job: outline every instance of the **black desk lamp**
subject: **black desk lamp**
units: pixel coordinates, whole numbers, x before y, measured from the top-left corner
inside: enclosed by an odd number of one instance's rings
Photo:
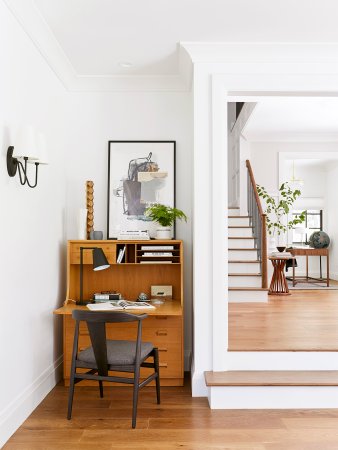
[[[104,253],[102,248],[94,247],[80,247],[80,298],[78,304],[81,305],[85,305],[90,301],[84,301],[83,298],[83,250],[93,250],[93,270],[96,271],[103,270],[109,268],[110,266]]]

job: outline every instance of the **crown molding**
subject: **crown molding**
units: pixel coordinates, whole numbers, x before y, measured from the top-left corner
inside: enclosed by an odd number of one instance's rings
[[[292,43],[274,42],[181,42],[181,45],[190,56],[193,63],[269,63],[277,62],[278,63],[315,63],[331,63],[338,64],[338,43],[326,42],[328,43],[304,43],[296,42]]]
[[[115,75],[96,76],[78,74],[66,55],[61,46],[40,12],[33,0],[3,0],[5,4],[19,23],[57,77],[68,91],[83,92],[89,91],[96,92],[101,92],[128,91],[135,92],[139,91],[152,92],[185,92],[191,89],[191,80],[192,68],[191,61],[185,50],[178,46],[177,51],[178,51],[179,69],[177,74],[173,75],[153,75],[145,76],[131,75],[127,76]]]

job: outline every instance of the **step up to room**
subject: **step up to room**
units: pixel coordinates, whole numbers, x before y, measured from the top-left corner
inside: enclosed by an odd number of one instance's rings
[[[322,371],[279,371],[236,371],[214,372],[205,372],[205,380],[208,392],[210,407],[217,409],[274,409],[297,408],[338,408],[338,371],[334,370]]]
[[[257,249],[251,248],[252,249],[242,248],[236,249],[232,248],[228,248],[228,259],[231,260],[257,260],[258,258],[258,254]]]
[[[228,263],[228,272],[231,273],[237,274],[244,273],[246,274],[251,273],[260,273],[260,269],[261,265],[260,261],[256,260],[229,260]]]
[[[228,237],[228,247],[231,248],[254,248],[255,244],[255,238],[251,237],[236,237],[230,236],[232,237]]]
[[[257,303],[268,303],[268,289],[259,287],[249,287],[237,286],[233,286],[228,288],[228,303],[250,303],[252,302]]]

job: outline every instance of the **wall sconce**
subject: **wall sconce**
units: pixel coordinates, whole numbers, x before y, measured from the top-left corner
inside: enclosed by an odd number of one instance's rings
[[[7,153],[7,170],[10,177],[14,177],[18,171],[21,185],[27,184],[31,189],[37,186],[38,176],[38,166],[44,164],[48,164],[45,157],[45,153],[46,149],[44,136],[40,133],[36,136],[36,134],[31,126],[26,126],[19,130],[15,147],[9,145]],[[35,180],[34,185],[28,178],[28,164],[35,164]]]
[[[84,302],[83,297],[83,250],[93,250],[93,270],[96,271],[104,270],[110,267],[106,257],[102,249],[98,247],[80,247],[80,298],[78,304],[81,305],[85,305],[91,301],[85,300]]]

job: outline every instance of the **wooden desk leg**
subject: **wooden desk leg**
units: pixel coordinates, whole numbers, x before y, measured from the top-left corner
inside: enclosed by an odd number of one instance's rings
[[[329,270],[329,252],[327,255],[327,287],[329,287],[329,275],[330,277]]]
[[[308,283],[308,255],[306,255],[306,279]]]
[[[295,259],[292,259],[292,263],[293,277],[293,286],[294,288],[296,284],[295,279]]]

